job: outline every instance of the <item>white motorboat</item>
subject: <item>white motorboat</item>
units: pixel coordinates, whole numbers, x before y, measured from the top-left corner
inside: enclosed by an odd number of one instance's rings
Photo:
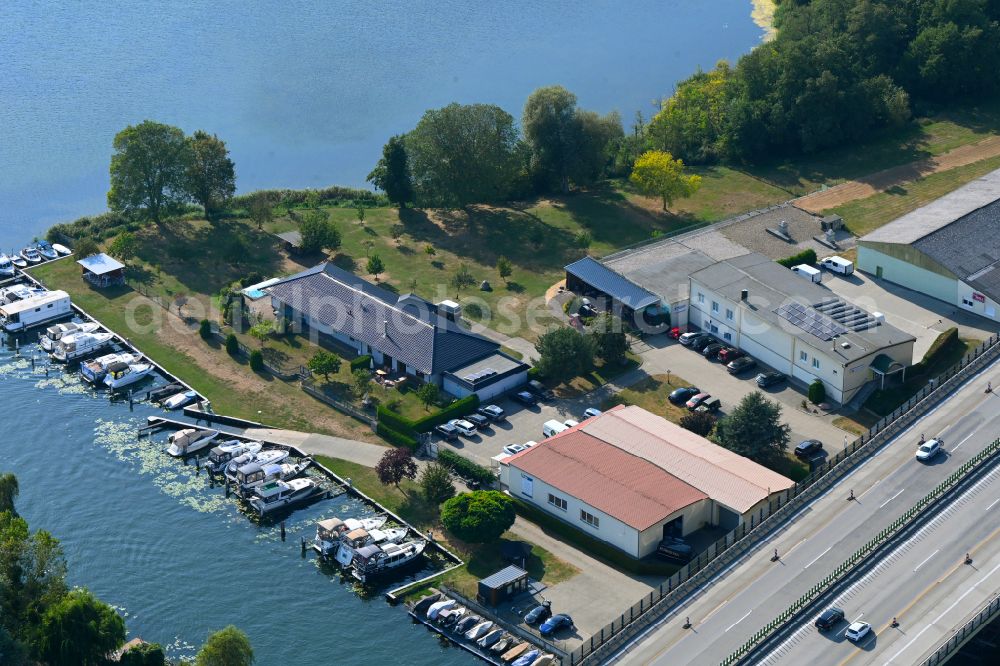
[[[483,648],[488,648],[500,640],[505,633],[503,629],[496,628],[483,635],[477,642],[478,645]]]
[[[111,353],[97,358],[81,364],[80,371],[81,375],[85,381],[96,384],[102,383],[106,375],[108,367],[116,363],[131,364],[137,363],[141,360],[141,356],[137,354],[125,353]]]
[[[109,332],[79,332],[63,336],[52,350],[51,355],[54,360],[61,362],[69,362],[102,351],[114,343],[114,335]]]
[[[256,453],[247,453],[233,459],[225,468],[225,476],[229,481],[236,482],[239,469],[243,466],[253,463],[255,463],[263,467],[270,464],[275,464],[280,462],[288,456],[288,451],[283,449],[269,449],[260,451]]]
[[[485,620],[475,625],[472,629],[465,632],[465,637],[470,640],[476,641],[486,635],[493,627],[494,623],[489,620]]]
[[[387,522],[389,516],[375,516],[377,517],[358,519],[350,518],[342,520],[335,517],[317,522],[316,531],[314,542],[317,549],[320,553],[325,555],[334,552],[335,548],[339,543],[341,536],[353,530],[364,529],[369,531],[378,530]]]
[[[352,575],[362,582],[368,582],[371,578],[388,573],[411,563],[421,556],[427,544],[425,540],[405,542],[401,544],[370,545],[359,548],[355,553],[352,565]]]
[[[6,254],[0,253],[0,277],[10,277],[14,275],[16,271],[16,268],[10,258]]]
[[[442,611],[450,609],[456,606],[457,602],[453,599],[448,598],[434,603],[427,609],[426,617],[431,620],[437,619]]]
[[[293,505],[310,498],[320,489],[314,480],[307,478],[299,478],[286,481],[275,481],[255,489],[255,497],[249,501],[251,506],[263,516],[267,514]]]
[[[235,478],[238,494],[245,496],[258,487],[277,480],[288,480],[300,475],[312,464],[312,460],[307,457],[296,463],[275,463],[263,464],[252,462],[240,466],[236,469]]]
[[[198,393],[192,390],[181,392],[171,396],[162,402],[162,406],[169,410],[176,410],[194,401],[198,398]]]
[[[106,375],[104,378],[104,384],[113,390],[116,390],[128,386],[137,382],[151,374],[154,368],[150,363],[116,363],[111,365],[106,368]]]
[[[39,287],[35,287],[25,284],[15,284],[0,289],[0,304],[8,304],[46,294],[47,290]]]
[[[49,242],[44,240],[36,242],[35,247],[44,259],[49,260],[57,258],[59,254]]]
[[[457,624],[464,616],[468,609],[461,606],[451,608],[441,611],[438,617],[438,622],[442,627],[449,628]]]
[[[22,257],[16,253],[12,250],[11,254],[9,256],[10,261],[16,268],[20,268],[22,269],[28,267],[28,262]]]
[[[58,243],[53,243],[52,247],[59,255],[66,256],[71,254],[71,250],[67,247],[63,245]]]
[[[21,257],[26,260],[30,264],[36,264],[41,263],[43,259],[37,248],[32,246],[29,246],[22,249],[20,252]]]
[[[80,323],[70,322],[68,323],[61,323],[48,327],[44,333],[40,335],[39,344],[45,351],[50,352],[55,348],[57,343],[63,338],[71,334],[80,333],[93,333],[101,326],[94,322],[88,322]]]
[[[14,302],[0,305],[0,323],[5,331],[13,333],[20,332],[72,315],[70,296],[65,291],[57,290],[47,292]]]
[[[391,528],[384,530],[367,530],[360,528],[342,535],[334,556],[335,561],[345,568],[349,567],[353,561],[353,557],[356,550],[367,545],[379,545],[402,542],[408,532],[408,528],[403,527],[399,528]]]
[[[211,445],[220,434],[217,430],[201,430],[193,428],[186,428],[171,434],[168,438],[168,447],[166,451],[170,456],[181,457],[193,454]]]
[[[209,473],[213,474],[222,472],[227,464],[233,459],[246,453],[257,453],[262,447],[262,443],[256,441],[250,442],[246,442],[239,440],[230,440],[214,447],[211,451],[208,459],[204,466]]]

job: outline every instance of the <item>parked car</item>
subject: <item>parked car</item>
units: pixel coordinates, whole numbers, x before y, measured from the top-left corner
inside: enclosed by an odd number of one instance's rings
[[[727,363],[732,362],[732,361],[745,356],[744,352],[733,347],[726,347],[718,353],[717,357],[720,362]]]
[[[685,404],[688,410],[694,411],[698,407],[710,399],[711,395],[708,393],[699,393],[689,399]]]
[[[819,262],[822,267],[839,274],[846,275],[851,275],[854,271],[854,264],[848,260],[838,256],[823,257]]]
[[[571,628],[574,626],[571,616],[561,613],[552,616],[548,619],[539,627],[539,631],[542,636],[550,636],[562,629],[567,628]]]
[[[669,394],[668,399],[672,404],[683,404],[692,397],[701,392],[699,388],[692,386],[687,387],[681,387],[676,389]]]
[[[822,631],[827,630],[832,628],[844,620],[845,614],[843,610],[837,607],[830,607],[823,612],[815,621],[815,626]]]
[[[543,424],[542,431],[543,437],[550,437],[560,433],[568,429],[568,426],[557,420],[554,419],[547,421]]]
[[[523,444],[524,449],[530,448],[537,445],[537,441],[528,441]]]
[[[524,617],[524,622],[529,625],[533,625],[546,621],[552,614],[550,604],[548,601],[531,609]]]
[[[680,327],[673,327],[668,331],[668,336],[672,339],[677,340],[681,337],[682,333]]]
[[[845,632],[845,638],[850,641],[854,642],[858,642],[867,636],[871,630],[871,625],[866,622],[857,621],[851,624]]]
[[[823,445],[821,441],[814,439],[809,439],[803,441],[796,446],[794,450],[794,455],[799,458],[805,459],[809,459],[814,457],[823,451]]]
[[[942,440],[936,438],[927,441],[919,447],[916,454],[916,458],[918,461],[925,462],[934,458],[942,449]]]
[[[588,407],[584,412],[584,418],[587,419],[595,417],[601,415],[602,411],[598,409],[593,407]]]
[[[476,434],[476,426],[472,423],[463,419],[452,419],[447,423],[450,425],[463,435],[470,437]]]
[[[682,334],[677,338],[680,343],[684,346],[690,346],[693,341],[704,334],[699,332],[687,332]]]
[[[692,547],[682,540],[668,537],[662,540],[658,546],[656,553],[658,557],[683,564],[691,560],[693,553]]]
[[[710,335],[706,334],[702,334],[691,342],[690,346],[694,351],[702,352],[704,348],[711,344],[715,344],[715,339]]]
[[[756,367],[757,364],[755,360],[747,356],[743,356],[734,360],[727,365],[727,369],[730,374],[737,375]]]
[[[459,435],[458,429],[448,423],[437,425],[433,431],[446,440],[451,441],[457,439]]]
[[[551,400],[555,398],[554,393],[540,382],[536,380],[530,380],[527,384],[528,390],[543,400]]]
[[[568,419],[563,422],[563,424],[568,428],[570,428],[579,425],[579,422],[574,419]]]
[[[505,411],[494,403],[480,407],[476,412],[486,417],[495,422],[501,421],[505,419]]]
[[[525,450],[525,446],[518,444],[511,444],[503,447],[503,452],[508,454],[513,455],[522,451]]]
[[[706,358],[710,360],[716,359],[719,352],[723,350],[725,346],[719,343],[714,342],[707,345],[701,350],[702,355]]]
[[[513,394],[513,399],[518,402],[527,406],[533,406],[537,404],[538,400],[533,394],[527,391],[521,391]]]
[[[763,372],[757,375],[755,380],[758,386],[762,388],[766,388],[776,384],[780,383],[787,378],[784,374],[774,371],[770,371],[766,372]]]
[[[715,413],[721,409],[721,402],[717,397],[704,402],[695,408],[694,412],[700,412]]]

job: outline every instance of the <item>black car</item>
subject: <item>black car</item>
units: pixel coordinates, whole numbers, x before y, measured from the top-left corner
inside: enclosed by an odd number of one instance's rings
[[[774,371],[769,371],[758,374],[755,381],[759,387],[764,388],[780,383],[786,379],[784,374]]]
[[[552,614],[549,602],[533,607],[524,617],[524,622],[529,625],[533,625],[541,623],[548,619]]]
[[[458,430],[453,426],[447,423],[435,427],[433,431],[446,440],[450,441],[458,438],[459,434]]]
[[[701,353],[709,344],[714,344],[715,340],[711,335],[703,334],[702,335],[693,339],[690,344],[690,348]]]
[[[527,385],[528,390],[543,400],[551,400],[555,398],[554,393],[540,382],[536,380],[530,380]]]
[[[472,423],[479,429],[490,427],[491,421],[487,416],[477,413],[465,415],[464,419]]]
[[[480,407],[476,412],[486,417],[495,422],[503,421],[505,418],[505,411],[494,403]]]
[[[703,356],[713,361],[717,356],[719,352],[726,348],[725,345],[718,343],[711,343],[700,350]]]
[[[692,397],[701,392],[699,388],[693,386],[677,388],[669,394],[668,399],[673,404],[684,404]]]
[[[693,555],[693,550],[690,545],[679,539],[669,537],[662,540],[657,549],[656,554],[658,557],[683,564],[689,562]]]
[[[796,457],[808,459],[813,457],[820,453],[823,449],[823,445],[821,441],[814,439],[809,439],[800,443],[795,447],[794,454]]]
[[[840,623],[845,617],[845,613],[842,609],[835,607],[831,607],[826,610],[816,619],[815,624],[816,627],[821,630],[828,630]]]
[[[694,412],[702,412],[713,413],[718,412],[721,408],[721,401],[716,398],[712,398],[703,402],[695,408]]]
[[[727,369],[730,374],[736,375],[756,367],[757,364],[755,360],[747,356],[743,356],[734,360],[727,365]]]
[[[531,393],[527,391],[521,391],[514,394],[512,397],[515,401],[519,402],[527,406],[535,406],[539,400]]]

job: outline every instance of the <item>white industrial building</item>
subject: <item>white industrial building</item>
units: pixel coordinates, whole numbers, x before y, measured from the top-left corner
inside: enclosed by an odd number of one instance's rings
[[[1000,169],[970,183],[947,195],[890,223],[858,240],[858,268],[877,277],[933,297],[964,310],[1000,322],[1000,192]]]

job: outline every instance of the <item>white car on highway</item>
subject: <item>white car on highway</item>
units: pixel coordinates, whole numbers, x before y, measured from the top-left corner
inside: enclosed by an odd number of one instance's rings
[[[938,439],[930,439],[919,447],[916,454],[916,460],[923,462],[929,461],[942,451],[942,440]]]
[[[871,625],[866,622],[855,621],[847,629],[844,636],[850,641],[857,643],[866,637],[871,632]]]

